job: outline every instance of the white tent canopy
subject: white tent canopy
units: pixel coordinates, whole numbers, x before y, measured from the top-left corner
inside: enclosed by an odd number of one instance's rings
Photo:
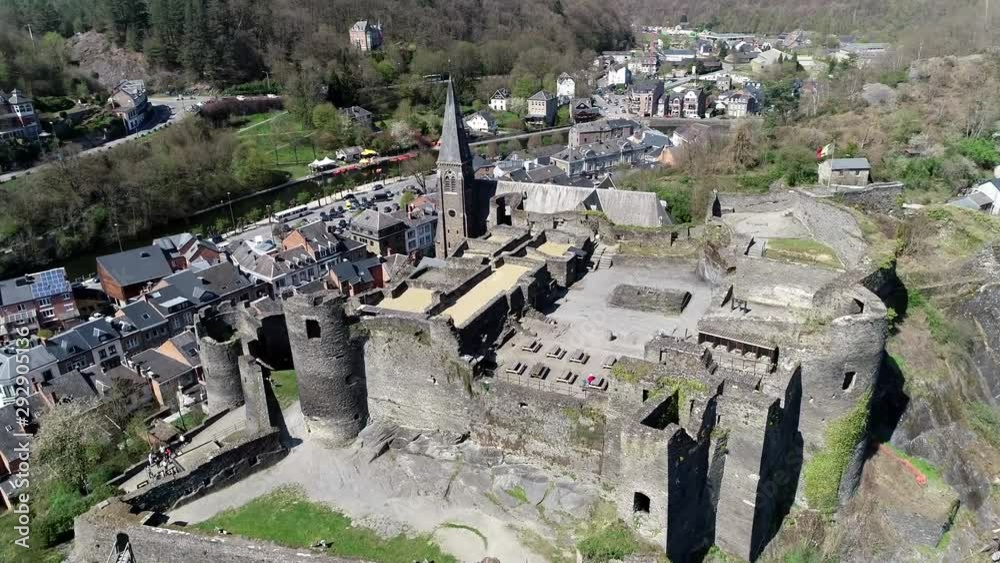
[[[315,160],[308,165],[309,168],[315,170],[327,168],[336,165],[336,161],[332,159],[327,156],[320,160]]]

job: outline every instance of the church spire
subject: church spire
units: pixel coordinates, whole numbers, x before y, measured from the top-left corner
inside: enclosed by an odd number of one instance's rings
[[[471,161],[471,154],[459,106],[454,93],[453,84],[449,77],[447,88],[447,98],[443,121],[438,163],[455,164],[461,164]]]

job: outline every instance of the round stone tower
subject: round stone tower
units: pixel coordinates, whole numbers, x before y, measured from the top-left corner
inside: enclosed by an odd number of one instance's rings
[[[344,309],[345,300],[339,293],[325,288],[320,283],[298,289],[295,295],[285,300],[284,308],[294,367],[298,383],[301,407],[309,436],[329,446],[337,447],[345,445],[354,440],[367,422],[368,415],[366,386],[362,370],[356,368],[357,354],[350,340],[350,332]]]
[[[199,342],[199,354],[204,374],[209,416],[214,415],[228,408],[233,408],[243,404],[245,399],[242,387],[239,366],[239,358],[242,354],[241,342],[231,323],[234,319],[231,314],[208,309],[201,312],[195,327]]]

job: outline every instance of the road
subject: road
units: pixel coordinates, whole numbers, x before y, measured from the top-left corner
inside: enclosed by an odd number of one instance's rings
[[[352,194],[363,200],[365,195],[375,192],[385,192],[389,194],[389,199],[377,202],[376,209],[385,212],[387,207],[394,211],[398,206],[404,188],[411,186],[419,187],[413,177],[397,177],[368,183],[339,193],[334,196],[327,196],[309,203],[310,210],[307,214],[285,222],[288,225],[312,223],[321,219],[321,214],[344,208],[344,215],[338,220],[344,220],[344,226],[350,223],[353,214],[357,209],[349,210],[345,208],[347,194]],[[263,219],[255,224],[252,228],[223,235],[229,246],[234,246],[244,240],[251,240],[257,237],[268,239],[272,237],[271,229],[274,223],[268,219]],[[427,176],[425,183],[429,189],[436,183],[436,176]],[[377,190],[377,186],[384,186]]]
[[[560,127],[545,129],[523,133],[501,137],[497,137],[469,143],[470,146],[479,146],[491,143],[497,143],[526,138],[529,138],[535,135],[546,135],[570,130],[572,126],[563,126],[565,127]]]
[[[195,113],[187,110],[198,103],[206,101],[212,98],[205,96],[199,97],[189,97],[183,100],[166,97],[152,97],[148,99],[153,108],[153,116],[141,129],[130,135],[114,140],[93,148],[80,151],[76,156],[84,156],[108,150],[116,146],[142,138],[168,125],[179,121]],[[0,175],[0,183],[22,176],[40,171],[51,164],[47,162],[31,168]]]

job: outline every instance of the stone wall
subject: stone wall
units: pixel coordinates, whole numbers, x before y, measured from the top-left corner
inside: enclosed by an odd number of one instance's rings
[[[282,547],[269,542],[245,539],[234,536],[216,536],[200,535],[174,528],[161,528],[142,525],[139,515],[129,514],[129,507],[116,498],[107,503],[101,503],[75,520],[73,549],[68,558],[69,563],[105,563],[117,544],[127,542],[130,546],[137,562],[174,563],[212,562],[219,563],[287,563],[299,561],[313,563],[364,563],[358,560],[330,557],[307,549]]]
[[[834,197],[846,204],[857,207],[869,213],[893,214],[900,209],[899,201],[903,191],[903,183],[894,183],[872,184],[864,188],[855,188],[840,190]]]
[[[255,472],[268,467],[287,455],[287,450],[281,442],[280,432],[276,429],[270,429],[266,432],[248,437],[226,448],[204,463],[183,473],[162,480],[150,488],[140,489],[122,497],[124,501],[141,511],[166,512],[238,481]]]
[[[352,441],[366,424],[368,419],[366,384],[362,367],[363,358],[351,340],[347,317],[344,311],[345,300],[339,293],[317,285],[302,288],[284,303],[286,321],[299,390],[301,407],[310,437],[330,446],[339,447]]]
[[[610,306],[641,311],[654,312],[669,316],[675,316],[681,314],[691,299],[691,293],[686,291],[656,288],[623,284],[615,287],[610,296],[608,302]]]
[[[559,394],[529,389],[500,381],[494,381],[489,390],[480,397],[482,414],[473,425],[473,438],[477,443],[502,449],[507,453],[561,466],[572,471],[593,474],[600,474],[605,432],[605,418],[602,404]]]
[[[208,406],[208,414],[211,415],[241,405],[245,400],[240,382],[239,359],[242,353],[242,346],[240,341],[235,335],[220,343],[210,336],[203,336],[199,338],[199,355],[205,376],[206,395]]]
[[[473,397],[478,385],[474,380],[471,366],[459,358],[458,340],[448,325],[442,322],[384,315],[363,320],[356,326],[362,334],[365,377],[368,390],[368,404],[372,418],[408,427],[468,434],[477,408]]]
[[[860,266],[867,253],[868,247],[853,215],[849,212],[810,196],[796,192],[795,215],[811,233],[816,240],[832,248],[848,269]]]

